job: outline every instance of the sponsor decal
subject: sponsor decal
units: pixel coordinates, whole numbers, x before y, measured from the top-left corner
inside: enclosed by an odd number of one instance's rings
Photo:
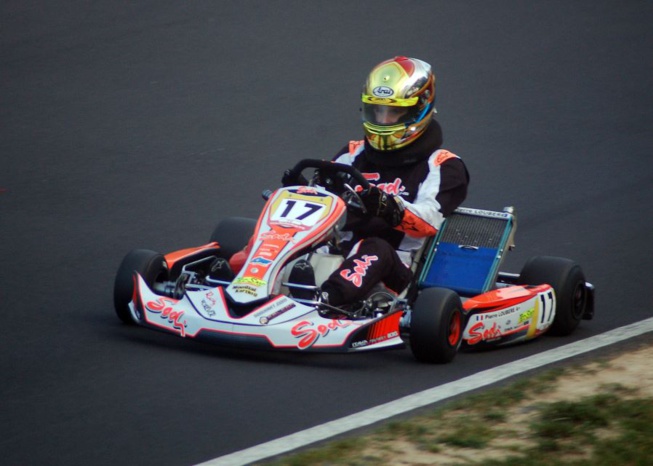
[[[268,315],[260,318],[259,321],[262,325],[266,325],[271,321],[276,318],[288,311],[296,307],[295,303],[290,303],[276,311],[275,311]]]
[[[376,181],[380,180],[380,173],[376,172],[374,173],[362,173],[363,176],[366,180],[371,181]],[[363,188],[361,187],[360,187],[361,189]]]
[[[393,182],[380,183],[373,184],[378,188],[383,191],[387,194],[392,195],[402,195],[404,196],[408,194],[401,178],[396,178]],[[380,173],[363,173],[364,178],[370,181],[376,181],[380,180]],[[361,192],[363,189],[361,185],[357,185],[355,189],[357,192]]]
[[[236,293],[240,293],[247,294],[252,296],[256,296],[257,295],[256,288],[246,285],[235,285],[232,290]]]
[[[370,266],[374,261],[378,260],[378,256],[374,255],[371,256],[367,255],[363,255],[361,259],[354,259],[354,265],[353,271],[348,269],[343,270],[339,273],[344,279],[350,281],[355,286],[359,288],[361,287],[363,278],[366,276],[367,271]]]
[[[513,314],[517,309],[517,307],[511,307],[500,311],[492,312],[488,312],[476,315],[476,321],[492,320],[495,319]]]
[[[279,251],[282,247],[278,245],[267,242],[269,243],[264,243],[260,246],[256,252],[256,257],[261,257],[265,259],[274,259],[278,255]]]
[[[304,186],[300,187],[299,187],[296,192],[299,194],[303,194],[316,195],[318,194],[318,192],[315,188],[311,187]]]
[[[290,308],[284,310],[284,312],[297,306],[293,301],[286,297],[282,297],[267,303],[256,310],[252,315],[257,318],[277,311],[282,308],[286,308],[290,304]]]
[[[170,305],[174,305],[177,301],[169,298],[159,298],[155,301],[148,301],[145,306],[148,310],[154,313],[160,314],[160,318],[165,320],[172,325],[173,328],[176,329],[181,337],[185,337],[185,330],[187,326],[187,322],[182,319],[184,315],[184,311],[174,311]]]
[[[400,195],[405,192],[405,188],[402,184],[401,178],[396,178],[395,181],[387,183],[380,183],[376,186],[381,190],[387,194],[394,195]]]
[[[369,103],[383,105],[392,105],[398,103],[397,99],[390,98],[384,97],[368,96],[364,96],[363,98],[364,102]]]
[[[312,267],[309,262],[302,261],[298,261],[293,267],[293,269],[303,270],[302,271],[309,269],[312,269]]]
[[[204,297],[201,301],[202,307],[208,316],[214,317],[216,313],[213,309],[217,304],[217,299],[216,299],[214,291],[210,291],[205,293]]]
[[[304,320],[294,325],[291,330],[292,335],[299,340],[297,345],[299,349],[306,349],[312,346],[322,337],[326,337],[331,331],[335,331],[339,329],[348,327],[353,324],[349,321],[332,320],[327,324],[322,324],[315,326],[315,323]]]
[[[260,256],[257,256],[250,261],[250,263],[255,264],[265,265],[269,265],[272,261],[268,259],[264,258]]]
[[[506,212],[500,212],[484,210],[480,209],[468,208],[463,207],[458,209],[464,213],[485,217],[490,217],[494,218],[507,219],[511,217],[511,214]]]
[[[290,243],[294,242],[292,234],[288,233],[278,233],[271,230],[260,234],[258,239],[261,241],[275,241],[290,242]],[[267,246],[272,247],[272,244]]]
[[[216,315],[215,311],[213,311],[212,307],[206,300],[202,300],[201,303],[202,306],[204,310],[208,315],[212,317]]]
[[[440,165],[446,161],[452,158],[456,158],[455,154],[452,153],[446,150],[440,150],[437,156],[435,161],[435,165]]]
[[[254,277],[244,276],[246,277],[241,277],[234,280],[233,284],[247,284],[252,285],[256,287],[260,287],[266,285],[267,282]]]
[[[210,302],[211,306],[215,306],[217,303],[217,299],[216,301],[215,295],[213,291],[209,291],[205,296],[206,300]]]
[[[498,339],[502,336],[502,334],[496,322],[495,321],[490,328],[486,328],[484,322],[479,322],[470,328],[469,337],[467,343],[470,345],[474,345],[479,343],[482,341],[490,341]]]
[[[292,219],[284,219],[280,220],[270,220],[270,225],[278,225],[284,228],[293,229],[304,231],[309,230],[311,227],[303,224],[300,220]]]
[[[535,310],[536,309],[532,308],[519,315],[518,324],[521,324],[526,322],[530,320],[532,317],[534,313]]]
[[[377,86],[372,90],[372,94],[377,97],[387,98],[388,97],[392,96],[394,93],[393,89],[387,86]]]
[[[373,339],[356,341],[352,343],[352,348],[364,347],[385,341],[389,339],[397,337],[399,335],[398,331],[393,331],[386,335],[382,335]]]

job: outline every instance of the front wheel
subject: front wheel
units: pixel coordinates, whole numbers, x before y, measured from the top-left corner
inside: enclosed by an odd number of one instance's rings
[[[529,259],[522,269],[519,278],[519,284],[535,285],[548,284],[554,289],[556,297],[556,310],[553,323],[548,330],[549,334],[560,336],[570,335],[578,326],[585,312],[588,302],[588,294],[585,282],[585,276],[580,266],[573,261],[565,258],[545,256],[537,256]]]
[[[464,326],[464,318],[461,299],[454,291],[442,288],[426,288],[420,294],[414,304],[411,316],[409,335],[410,346],[414,356],[420,362],[439,364],[449,363],[453,360],[461,344]]]
[[[141,275],[150,288],[157,282],[167,281],[168,271],[164,256],[159,253],[153,251],[142,249],[136,249],[127,254],[120,265],[114,283],[114,306],[117,316],[125,323],[134,324],[128,304],[132,301],[134,292],[134,283],[135,272]]]

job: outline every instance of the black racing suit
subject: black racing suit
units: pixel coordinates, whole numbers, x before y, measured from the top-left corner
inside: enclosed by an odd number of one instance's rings
[[[329,303],[335,306],[364,298],[378,282],[383,282],[387,288],[399,293],[410,283],[413,274],[408,267],[412,260],[413,253],[421,247],[426,238],[436,234],[446,216],[450,215],[466,198],[469,174],[462,160],[447,150],[441,149],[442,135],[440,126],[434,119],[423,135],[407,146],[391,151],[377,151],[366,141],[353,141],[336,155],[334,161],[354,166],[373,184],[388,194],[398,197],[404,210],[402,222],[395,228],[379,217],[361,218],[350,215],[345,228],[345,247],[349,252],[347,259],[322,285],[322,290],[328,293]]]

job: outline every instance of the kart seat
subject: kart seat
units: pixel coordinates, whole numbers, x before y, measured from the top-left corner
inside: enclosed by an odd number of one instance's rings
[[[446,219],[426,254],[426,258],[418,282],[419,288],[440,287],[451,289],[464,297],[472,297],[483,293],[495,287],[500,265],[504,257],[504,252],[514,247],[513,240],[516,227],[516,218],[512,208],[505,208],[503,212],[488,211],[461,207]]]
[[[282,281],[283,285],[282,292],[286,295],[293,284],[300,285],[308,285],[320,287],[325,280],[341,265],[344,260],[343,256],[330,254],[323,252],[315,252],[311,254],[302,256],[288,264],[284,269],[282,273]],[[298,296],[297,289],[295,289],[293,295]]]

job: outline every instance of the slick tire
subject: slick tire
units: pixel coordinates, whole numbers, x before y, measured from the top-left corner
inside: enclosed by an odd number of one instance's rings
[[[219,256],[228,260],[235,253],[244,249],[254,232],[257,222],[255,219],[239,217],[228,217],[219,221],[210,237],[210,242],[217,242],[220,246]]]
[[[114,283],[114,305],[116,313],[120,320],[128,324],[135,324],[130,311],[129,304],[133,298],[135,272],[141,275],[151,289],[155,283],[166,281],[168,274],[168,269],[164,256],[159,253],[153,251],[142,249],[136,249],[127,254],[120,265]]]
[[[461,299],[454,291],[442,288],[427,288],[422,291],[415,301],[411,316],[409,336],[410,347],[415,358],[421,362],[433,364],[443,364],[451,362],[454,358],[461,344],[464,326],[464,317]]]
[[[588,303],[588,298],[584,274],[580,266],[573,261],[565,258],[546,256],[537,256],[529,259],[524,266],[520,274],[518,284],[537,285],[546,283],[553,287],[556,297],[556,311],[553,323],[546,333],[557,336],[565,336],[571,334],[578,326],[582,318]]]

